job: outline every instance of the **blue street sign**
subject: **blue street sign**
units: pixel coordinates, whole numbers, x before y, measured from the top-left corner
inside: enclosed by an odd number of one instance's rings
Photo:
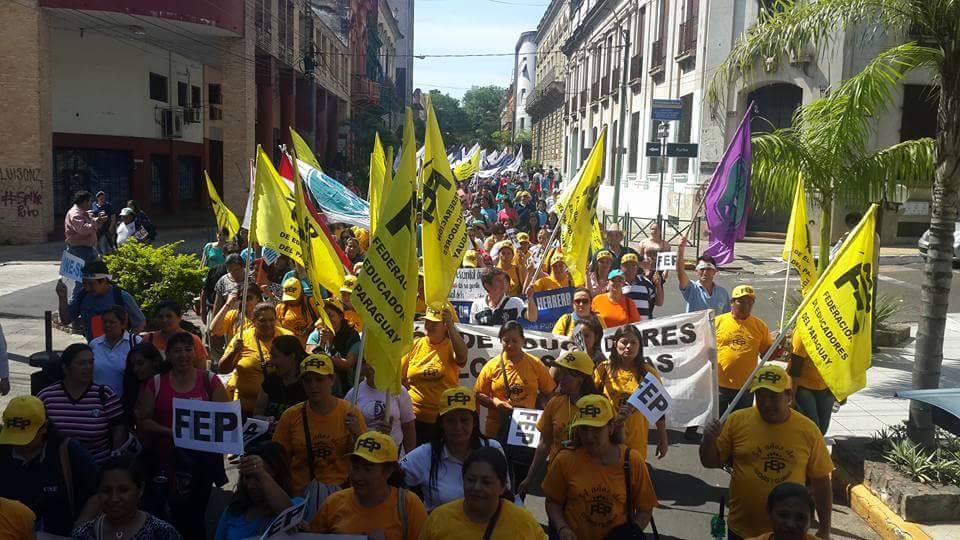
[[[681,100],[677,99],[654,99],[652,102],[652,110],[651,119],[659,121],[680,121],[682,114],[682,107]]]

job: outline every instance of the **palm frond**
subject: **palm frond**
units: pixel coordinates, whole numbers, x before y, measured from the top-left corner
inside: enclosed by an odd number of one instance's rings
[[[799,177],[803,173],[808,191],[817,193],[823,188],[824,178],[828,189],[830,184],[828,173],[800,141],[798,132],[793,129],[781,129],[773,132],[754,136],[752,140],[753,163],[752,178],[753,197],[758,208],[774,210],[788,210],[792,204],[795,187]]]
[[[831,44],[833,40],[843,35],[840,31],[855,27],[862,35],[875,34],[902,33],[917,18],[915,0],[825,0],[797,3],[791,1],[780,2],[783,10],[761,18],[760,22],[741,34],[728,56],[718,67],[707,89],[707,101],[717,107],[724,102],[729,84],[741,78],[749,79],[755,71],[757,63],[771,57],[775,62],[793,52],[801,51],[810,46],[820,49]]]
[[[838,199],[842,200],[847,204],[874,202],[882,198],[884,193],[893,194],[898,183],[908,187],[920,187],[929,188],[934,183],[936,142],[928,137],[917,140],[909,140],[880,150],[858,161],[847,168],[836,186]]]

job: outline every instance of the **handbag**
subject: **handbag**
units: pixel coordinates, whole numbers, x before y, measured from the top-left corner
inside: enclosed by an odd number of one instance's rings
[[[625,479],[626,491],[626,521],[622,524],[615,527],[608,532],[605,538],[607,540],[646,540],[646,535],[644,531],[632,518],[633,511],[631,485],[630,448],[626,447],[624,454],[624,460],[623,467]],[[654,539],[659,538],[654,525]]]

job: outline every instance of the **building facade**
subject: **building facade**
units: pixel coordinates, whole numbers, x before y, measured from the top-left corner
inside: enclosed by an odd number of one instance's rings
[[[515,125],[514,123],[515,117],[515,98],[516,94],[515,90],[515,86],[511,81],[511,84],[504,94],[500,104],[500,127],[501,131],[505,131],[513,133]]]
[[[704,97],[711,77],[730,51],[735,39],[757,21],[770,3],[763,0],[728,0],[709,2],[693,0],[584,0],[566,3],[570,19],[569,35],[562,47],[567,57],[563,169],[565,179],[572,177],[584,161],[603,127],[608,128],[604,183],[600,192],[600,209],[610,212],[614,204],[614,182],[620,182],[619,212],[654,219],[659,212],[667,218],[690,219],[696,212],[698,190],[709,180],[750,102],[755,103],[759,118],[753,124],[754,132],[789,126],[795,109],[824,95],[830,88],[860,71],[871,58],[888,43],[867,44],[842,36],[831,51],[808,51],[783,61],[765,64],[747,82],[737,81],[714,110]],[[929,96],[929,76],[914,72],[901,87],[889,112],[877,119],[873,143],[877,148],[920,136],[931,136],[935,128],[935,105],[920,103],[922,94]],[[681,101],[681,120],[670,122],[666,142],[699,143],[699,155],[694,158],[645,158],[643,142],[657,140],[659,123],[650,119],[653,99],[675,99]],[[917,192],[884,227],[883,241],[913,240],[927,227],[929,193]],[[784,232],[789,216],[786,212],[768,212],[754,206],[748,229]],[[841,233],[845,209],[835,206],[832,218],[837,236]]]
[[[538,26],[535,39],[538,54],[534,88],[526,103],[526,110],[530,118],[532,159],[546,167],[560,168],[563,162],[566,82],[565,77],[566,57],[559,48],[567,40],[569,29],[569,2],[564,0],[552,0]]]
[[[537,48],[535,31],[528,31],[521,34],[515,47],[515,57],[513,86],[514,98],[514,130],[529,130],[531,126],[530,117],[526,110],[527,99],[533,93],[535,82],[535,74],[537,67]]]
[[[388,0],[399,29],[400,37],[396,44],[395,73],[394,78],[401,106],[409,106],[413,104],[413,83],[414,41],[414,0]]]
[[[348,126],[350,56],[334,28],[320,20],[305,1],[255,0],[226,0],[214,3],[177,0],[126,2],[116,0],[27,0],[0,3],[0,25],[7,29],[0,38],[6,52],[0,60],[0,102],[7,120],[0,129],[0,180],[6,212],[0,212],[0,242],[34,243],[62,237],[63,217],[74,191],[104,191],[116,207],[131,199],[152,215],[206,210],[207,202],[203,171],[208,171],[226,203],[238,213],[243,212],[249,188],[249,161],[258,143],[272,155],[280,142],[289,142],[288,125],[297,128],[317,150],[318,158],[331,165],[338,162]]]

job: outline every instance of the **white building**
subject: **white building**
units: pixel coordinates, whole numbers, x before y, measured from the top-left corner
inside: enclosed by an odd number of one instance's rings
[[[513,89],[515,93],[514,102],[515,109],[514,124],[514,130],[529,130],[531,126],[531,119],[529,114],[526,110],[527,99],[532,95],[534,89],[537,51],[536,37],[537,31],[529,31],[521,33],[515,48],[514,82]]]
[[[712,75],[728,54],[735,39],[758,20],[759,13],[772,2],[764,0],[717,0],[702,3],[698,0],[584,0],[571,3],[569,36],[562,48],[567,57],[563,171],[565,178],[571,178],[588,154],[603,127],[608,127],[605,177],[600,196],[602,211],[611,212],[614,202],[614,179],[620,181],[619,211],[635,217],[655,218],[660,204],[664,217],[688,219],[693,215],[696,190],[709,180],[749,103],[755,101],[760,118],[753,121],[754,132],[789,126],[795,109],[824,95],[830,87],[855,74],[887,43],[868,44],[841,36],[837,47],[823,52],[809,51],[787,61],[767,63],[745,85],[742,80],[730,87],[719,115],[714,116],[704,94]],[[879,119],[873,142],[878,148],[921,136],[932,136],[936,125],[936,102],[929,99],[930,77],[916,72],[900,90],[890,111]],[[651,119],[652,99],[680,99],[683,119],[671,122],[667,142],[700,143],[697,158],[670,158],[662,169],[660,158],[644,158],[644,142],[657,139],[657,123]],[[929,192],[911,194],[915,200],[901,207],[898,218],[884,222],[883,241],[915,239],[927,227]],[[748,229],[784,232],[789,215],[781,212],[763,212],[753,208]],[[619,176],[615,157],[620,128],[624,130],[625,152]],[[835,234],[841,233],[845,208],[834,208]],[[626,70],[626,92],[621,87],[622,70]]]
[[[414,0],[389,0],[389,4],[393,12],[401,36],[396,45],[396,58],[394,79],[401,103],[405,106],[411,106],[413,94],[414,28]]]

